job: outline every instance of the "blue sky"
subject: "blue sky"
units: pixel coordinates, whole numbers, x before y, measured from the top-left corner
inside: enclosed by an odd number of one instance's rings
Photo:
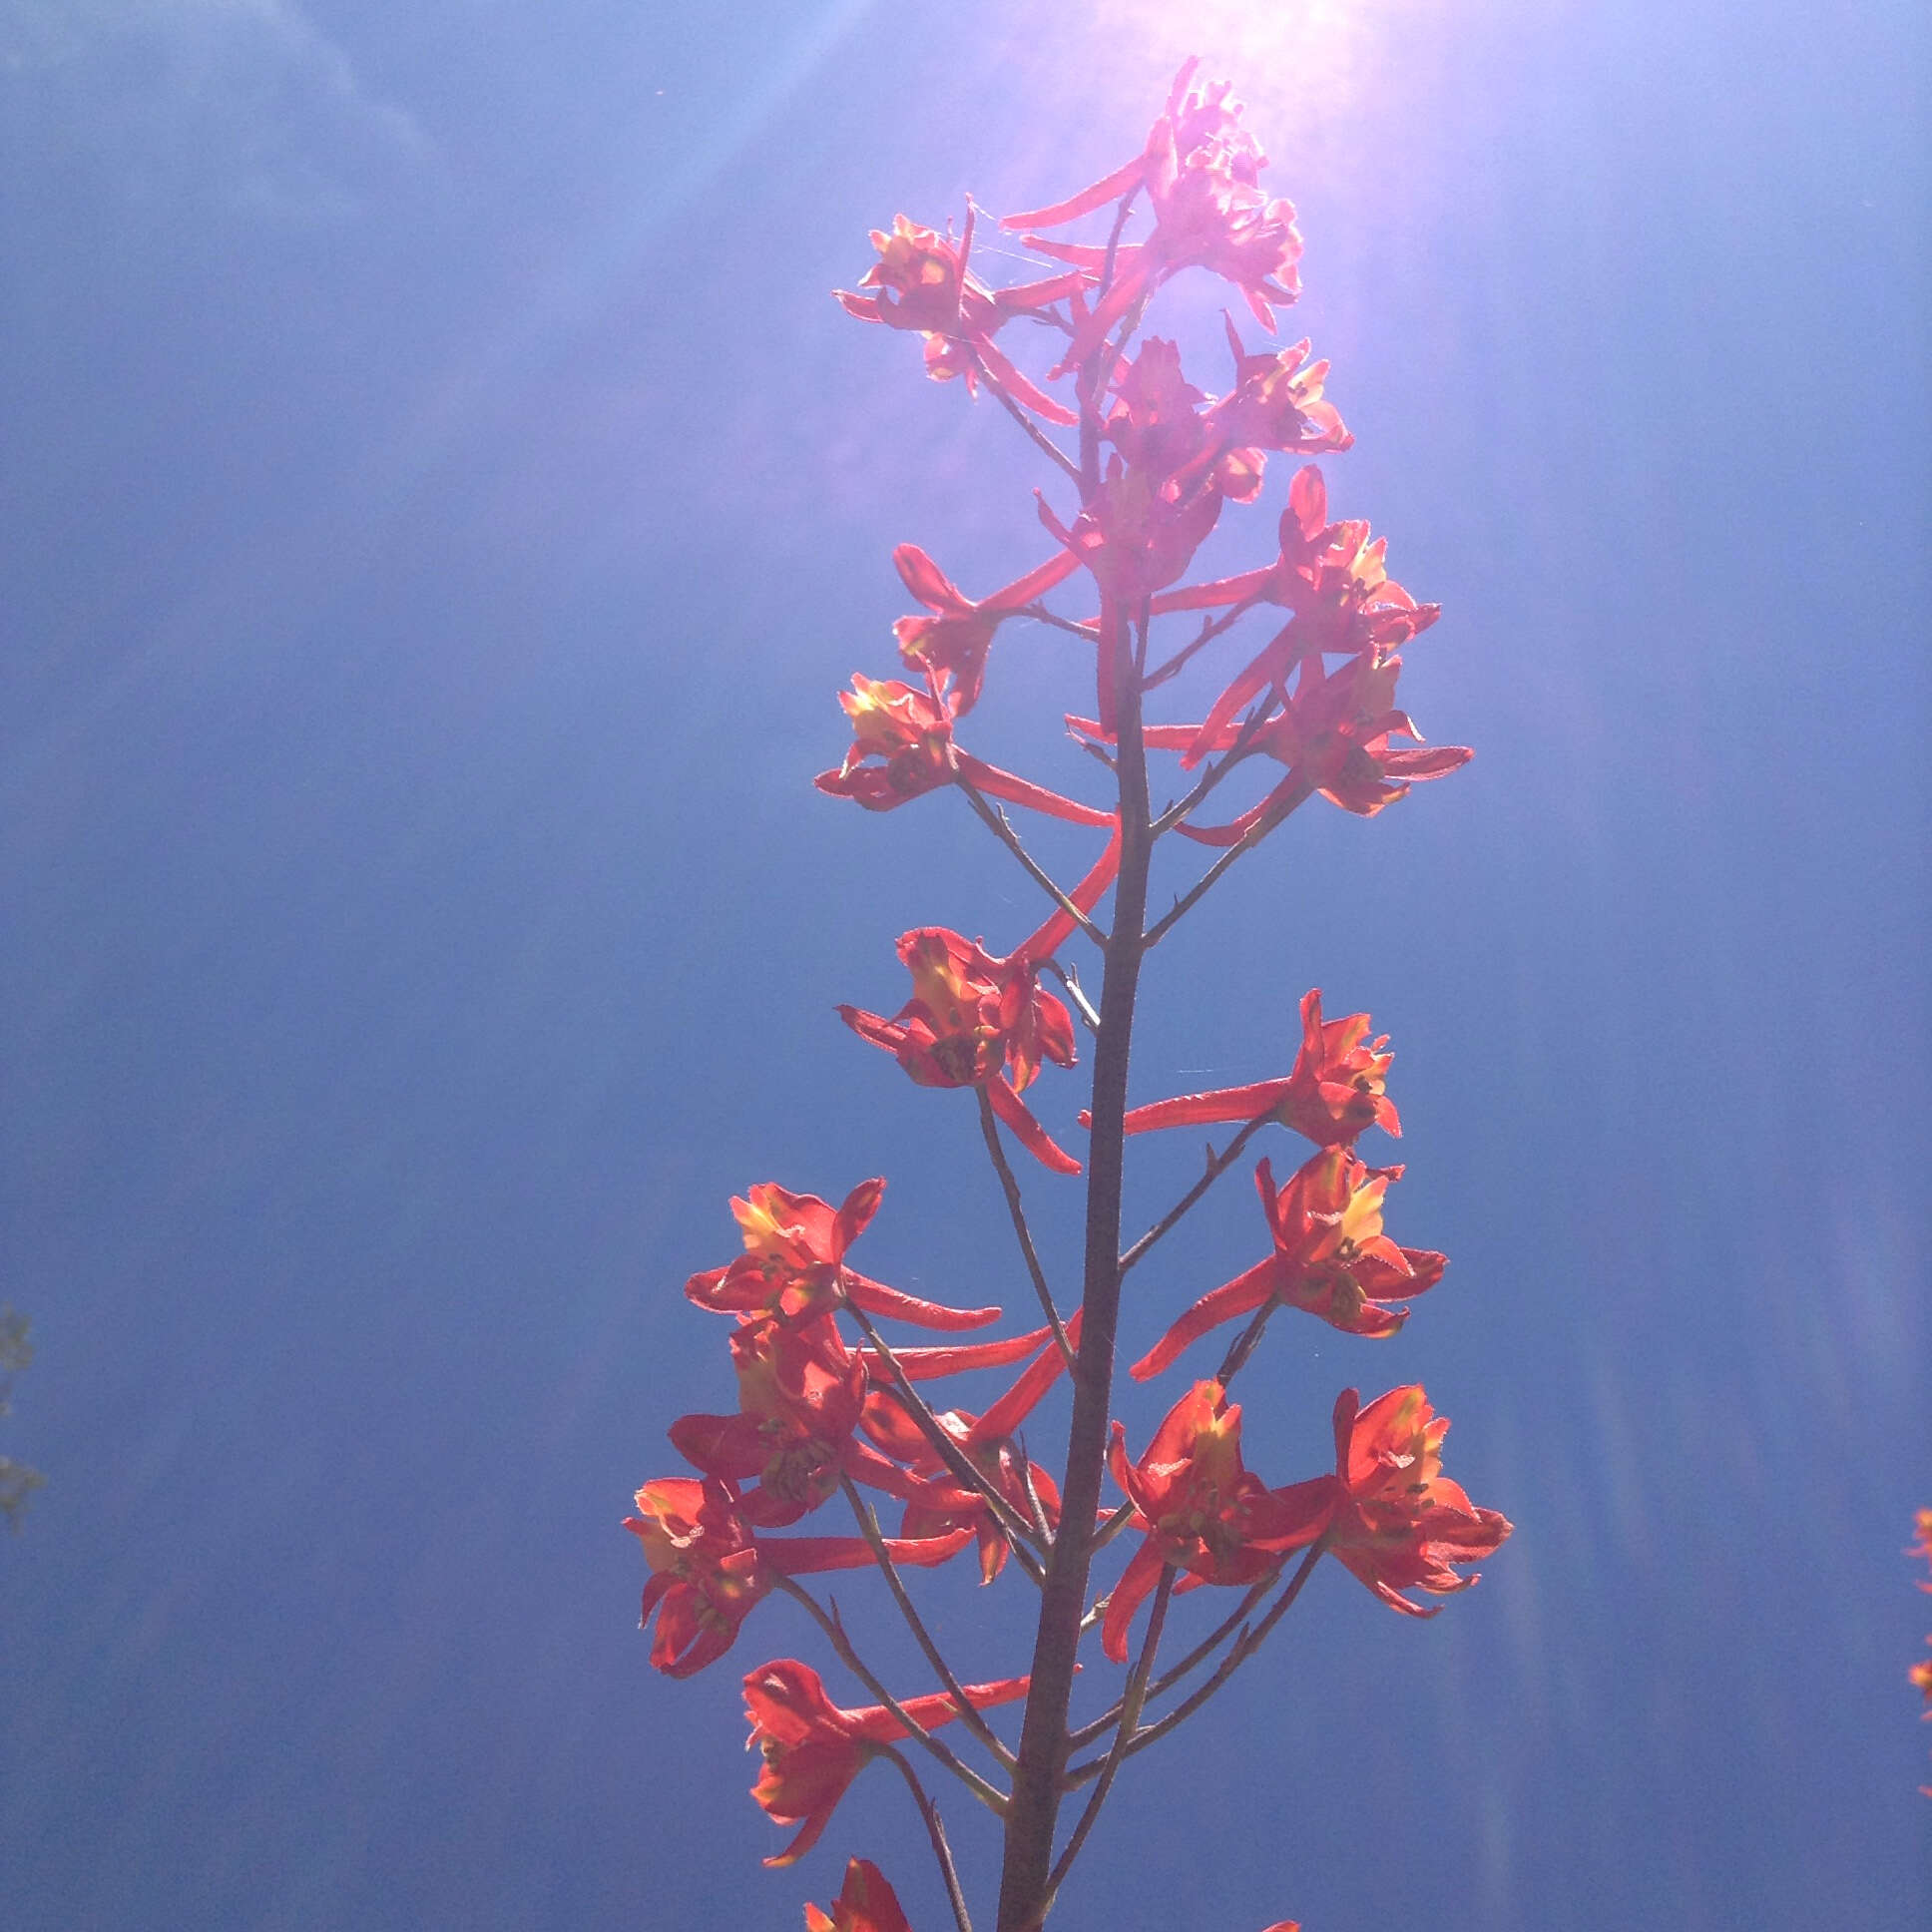
[[[1245,1685],[1125,1778],[1066,1922],[1328,1932],[1421,1916],[1445,1931],[1924,1925],[1932,1893],[1926,1750],[1904,1675],[1929,1621],[1900,1550],[1932,1488],[1927,1106],[1926,22],[1915,6],[1366,4],[920,8],[0,0],[1,656],[0,1297],[32,1313],[38,1346],[0,1445],[49,1473],[22,1535],[0,1544],[0,1894],[21,1927],[793,1926],[856,1850],[886,1863],[923,1932],[942,1915],[902,1793],[875,1773],[796,1872],[758,1869],[778,1835],[746,1798],[738,1675],[815,1641],[788,1605],[765,1605],[730,1658],[685,1686],[648,1670],[629,1492],[676,1467],[665,1424],[730,1398],[720,1334],[679,1289],[733,1248],[726,1197],[761,1179],[830,1196],[886,1172],[867,1270],[956,1299],[1025,1295],[967,1103],[913,1089],[829,1012],[903,997],[891,937],[939,921],[1007,943],[1035,923],[1031,886],[946,798],[874,820],[809,791],[845,742],[831,695],[852,671],[890,673],[894,542],[921,541],[971,589],[1036,560],[1035,461],[996,411],[920,378],[912,345],[837,312],[876,225],[1049,200],[1131,153],[1184,53],[1234,76],[1307,238],[1300,308],[1358,447],[1326,465],[1334,507],[1390,534],[1393,573],[1446,608],[1403,681],[1421,728],[1479,756],[1371,823],[1305,812],[1160,951],[1135,1069],[1137,1098],[1279,1071],[1303,987],[1391,1032],[1405,1132],[1394,1231],[1453,1265],[1394,1343],[1293,1335],[1247,1388],[1249,1460],[1276,1481],[1317,1470],[1333,1391],[1420,1379],[1454,1422],[1450,1469],[1519,1527],[1480,1585],[1426,1627],[1389,1616],[1328,1565]],[[1093,793],[1056,724],[1092,687],[1049,637],[1005,640],[970,742],[996,760]],[[1130,1341],[1260,1252],[1252,1196],[1231,1177],[1145,1284]],[[1021,1599],[944,1576],[926,1594],[977,1675],[1021,1670]],[[1223,520],[1216,569],[1269,555],[1282,470],[1259,511]],[[1072,1264],[1078,1209],[1030,1175],[1051,1266]],[[1189,1157],[1152,1150],[1132,1178],[1156,1210]],[[968,1875],[984,1883],[992,1841],[959,1814]],[[1040,1096],[1071,1137],[1076,1079]]]

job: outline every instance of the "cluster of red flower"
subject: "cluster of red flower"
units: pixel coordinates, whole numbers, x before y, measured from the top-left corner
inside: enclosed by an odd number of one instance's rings
[[[1924,1559],[1932,1567],[1932,1509],[1920,1509],[1916,1515],[1916,1538],[1905,1554]],[[1932,1659],[1912,1665],[1909,1672],[1910,1682],[1921,1691],[1926,1707],[1923,1715],[1932,1720]],[[1932,1581],[1920,1581],[1918,1588],[1932,1595]],[[1922,1786],[1921,1791],[1928,1796],[1932,1796],[1932,1786]],[[1932,1637],[1927,1637],[1927,1645],[1932,1648]]]
[[[745,1252],[687,1283],[693,1302],[731,1318],[737,1411],[681,1416],[670,1439],[699,1475],[649,1481],[636,1493],[655,1666],[682,1678],[723,1656],[755,1604],[776,1591],[796,1599],[877,1702],[842,1709],[805,1663],[778,1658],[744,1678],[760,1807],[797,1833],[773,1865],[809,1849],[860,1768],[882,1756],[903,1772],[926,1824],[961,1932],[970,1921],[938,1814],[900,1744],[915,1743],[1006,1821],[1000,1932],[1039,1927],[1123,1761],[1193,1712],[1258,1646],[1327,1553],[1395,1610],[1433,1615],[1406,1592],[1453,1593],[1511,1529],[1441,1473],[1442,1420],[1416,1385],[1334,1403],[1334,1471],[1272,1489],[1244,1467],[1231,1384],[1277,1308],[1297,1308],[1352,1336],[1392,1335],[1446,1263],[1383,1232],[1385,1198],[1401,1167],[1369,1167],[1354,1150],[1365,1130],[1401,1131],[1386,1085],[1391,1056],[1363,1013],[1324,1021],[1318,990],[1302,998],[1299,1047],[1285,1076],[1126,1108],[1127,1058],[1141,961],[1225,869],[1314,794],[1366,816],[1470,758],[1465,747],[1425,748],[1394,699],[1402,649],[1439,615],[1392,581],[1365,522],[1330,519],[1322,473],[1304,459],[1351,446],[1308,343],[1255,352],[1227,318],[1231,386],[1212,397],[1188,381],[1174,340],[1135,337],[1156,290],[1188,267],[1222,276],[1266,329],[1299,289],[1293,209],[1258,186],[1264,158],[1224,85],[1197,86],[1189,64],[1139,155],[1075,197],[1004,221],[1063,271],[997,290],[972,271],[973,213],[958,241],[898,217],[845,309],[924,338],[927,373],[993,394],[1079,496],[1067,518],[1039,500],[1053,554],[988,598],[970,599],[914,544],[893,559],[921,611],[894,626],[907,683],[852,677],[850,749],[817,786],[880,813],[941,789],[958,790],[1054,902],[1045,923],[1003,956],[947,927],[918,927],[897,941],[912,995],[891,1017],[842,1005],[843,1021],[924,1088],[971,1089],[1045,1325],[1001,1339],[899,1347],[877,1324],[974,1331],[1001,1311],[943,1306],[866,1278],[846,1258],[880,1204],[883,1181],[864,1182],[839,1205],[764,1184],[733,1203]],[[1149,1379],[1211,1329],[1245,1318],[1215,1375],[1180,1396],[1137,1460],[1108,1404],[1123,1279],[1269,1123],[1293,1130],[1316,1150],[1278,1189],[1268,1159],[1254,1173],[1272,1251],[1175,1317],[1130,1372]],[[976,757],[955,736],[982,694],[996,632],[1012,621],[1054,625],[1094,647],[1096,715],[1068,724],[1116,777],[1117,800],[1091,806]],[[915,1608],[900,1571],[944,1564],[971,1547],[989,1585],[1012,1563],[1043,1593],[1031,1671],[993,1684],[961,1684]],[[895,1699],[800,1577],[876,1566],[944,1689]],[[1120,1250],[1122,1143],[1142,1132],[1221,1123],[1239,1129],[1194,1189],[1137,1243]],[[1000,1128],[1050,1171],[1089,1180],[1087,1262],[1079,1308],[1062,1317],[1030,1232]],[[1213,582],[1180,583],[1224,506],[1258,498],[1270,453],[1297,457],[1272,564]],[[1148,724],[1141,702],[1251,613],[1272,610],[1282,622],[1193,724]],[[1088,1161],[1065,1152],[1023,1099],[1046,1065],[1073,1067],[1080,1022],[1097,1041]],[[1027,852],[1000,806],[1019,806],[1107,835],[1084,878],[1064,891]],[[1067,1719],[1075,1653],[1089,1631],[1116,1665],[1152,1598],[1139,1653],[1113,1708],[1079,1729]],[[854,1858],[830,1915],[808,1906],[807,1926],[841,1932],[907,1932],[899,1902],[876,1865]],[[1234,1615],[1165,1675],[1153,1671],[1170,1599],[1205,1584],[1240,1590]],[[1146,924],[1151,854],[1171,831],[1220,853],[1166,916]],[[1029,1460],[1020,1428],[1065,1372],[1075,1388],[1071,1448],[1059,1481]],[[1284,769],[1253,803],[1217,825],[1196,815],[1224,778],[1258,754]],[[959,1373],[1006,1367],[1016,1378],[982,1411],[934,1406],[925,1386]],[[994,339],[1021,318],[1061,334],[1060,360],[1035,380]],[[1101,945],[1105,978],[1097,1010],[1058,957],[1079,933]],[[1148,751],[1175,753],[1193,788],[1157,816],[1149,803]],[[775,1537],[842,1493],[861,1534]],[[1112,1588],[1089,1601],[1091,1560],[1125,1530],[1141,1539]],[[1008,1788],[972,1768],[935,1731],[958,1721],[989,1751]],[[1200,612],[1199,630],[1162,663],[1149,656],[1154,620]],[[1099,604],[1091,617],[1050,612],[1043,598],[1083,572]],[[1064,242],[1041,235],[1112,207],[1105,242]],[[1058,1805],[1084,1781],[1096,1789],[1056,1860]],[[1148,1706],[1209,1663],[1213,1672],[1167,1714],[1143,1724]],[[981,1713],[1026,1700],[1017,1753]],[[882,1533],[866,1490],[902,1506],[897,1537]],[[1129,241],[1129,216],[1144,196],[1152,225]],[[1104,1467],[1125,1500],[1100,1508]],[[1112,932],[1095,916],[1112,891]]]

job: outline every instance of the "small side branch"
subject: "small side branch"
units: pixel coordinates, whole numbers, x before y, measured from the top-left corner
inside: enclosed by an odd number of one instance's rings
[[[1272,1295],[1262,1305],[1229,1348],[1218,1369],[1216,1378],[1224,1389],[1250,1356],[1274,1311],[1281,1303],[1278,1295]]]
[[[778,1576],[775,1585],[805,1608],[826,1636],[838,1657],[903,1728],[997,1816],[1004,1817],[1007,1799],[999,1790],[960,1759],[942,1740],[916,1722],[857,1655],[834,1609],[829,1613],[792,1578]]]
[[[1044,1581],[1044,1570],[1032,1546],[1045,1547],[1037,1533],[974,1465],[940,1423],[865,1312],[847,1298],[842,1302],[893,1376],[896,1393],[924,1437],[956,1480],[985,1503],[1007,1536],[1013,1556],[1037,1585]]]
[[[1270,694],[1247,715],[1233,742],[1222,756],[1211,763],[1190,792],[1180,801],[1166,808],[1154,822],[1153,833],[1159,838],[1191,815],[1232,769],[1247,756],[1254,738],[1275,710],[1276,699]]]
[[[1061,984],[1073,1006],[1090,1034],[1097,1035],[1099,1031],[1099,1018],[1081,986],[1076,974],[1055,958],[1050,958],[1043,964]]]
[[[1272,1118],[1272,1114],[1264,1114],[1243,1127],[1220,1155],[1214,1155],[1210,1149],[1205,1173],[1176,1206],[1135,1242],[1121,1257],[1120,1268],[1123,1275],[1128,1271],[1191,1210],[1227,1169],[1233,1165],[1252,1136]]]
[[[957,1707],[963,1720],[1010,1772],[1014,1760],[1011,1752],[968,1697],[928,1631],[902,1581],[880,1531],[873,1511],[860,1497],[849,1476],[841,1476],[841,1486],[860,1529],[911,1632]]]
[[[1099,1781],[1047,1882],[1047,1898],[1051,1901],[1064,1881],[1099,1816],[1121,1764],[1132,1747],[1177,1572],[1173,1565],[1166,1566],[1154,1596],[1147,1633],[1124,1694],[1115,1742],[1100,1773]]]
[[[1201,634],[1147,677],[1146,688],[1151,690],[1173,679],[1202,648],[1227,630],[1251,609],[1258,600],[1251,597],[1238,603],[1217,619],[1205,620]]]
[[[1280,805],[1235,844],[1222,853],[1202,877],[1145,935],[1145,945],[1151,949],[1190,910],[1236,860],[1257,845],[1297,806],[1309,795],[1312,787],[1304,780]]]
[[[1002,1186],[1015,1231],[1037,1296],[1067,1370],[1074,1371],[1076,1360],[1074,1351],[1056,1307],[1026,1220],[1019,1185],[1005,1154],[986,1088],[982,1085],[976,1089],[983,1138]]]
[[[1052,611],[1037,601],[1016,610],[1013,615],[1028,618],[1067,632],[1089,642],[1095,642],[1099,635],[1097,626],[1066,618]]]
[[[888,1744],[881,1752],[896,1764],[906,1781],[925,1824],[944,1882],[958,1932],[972,1932],[971,1922],[961,1885],[937,1806],[925,1791],[911,1765],[900,1751]]]
[[[1241,1634],[1213,1675],[1172,1711],[1153,1724],[1137,1732],[1119,1751],[1122,1756],[1132,1755],[1171,1731],[1208,1701],[1257,1650],[1300,1593],[1324,1549],[1324,1543],[1318,1540],[1309,1550],[1284,1591],[1259,1624]],[[1095,1758],[1065,1774],[1069,1789],[1105,1773],[1114,1755],[1105,1760]]]
[[[1026,871],[1096,944],[1105,948],[1107,935],[1026,851],[1003,811],[992,805],[971,781],[955,768],[954,780],[967,797],[975,812],[1019,861]]]

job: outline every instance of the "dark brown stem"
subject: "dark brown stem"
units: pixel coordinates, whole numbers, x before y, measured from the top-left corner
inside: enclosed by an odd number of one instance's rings
[[[1204,1663],[1231,1636],[1235,1634],[1279,1580],[1285,1557],[1251,1586],[1232,1613],[1185,1657],[1154,1680],[1147,1692],[1150,1699],[1158,1697]],[[1123,1706],[1119,1700],[1106,1711],[1070,1734],[1070,1747],[1076,1750],[1100,1739],[1116,1724]]]
[[[1173,679],[1202,648],[1227,630],[1253,607],[1254,599],[1250,598],[1237,604],[1219,618],[1205,620],[1201,632],[1186,646],[1148,676],[1147,687],[1153,689]]]
[[[1063,617],[1037,602],[1020,608],[1013,615],[1031,619],[1065,631],[1092,643],[1098,635],[1096,627]]]
[[[1106,1446],[1121,1286],[1119,1256],[1126,1101],[1134,1012],[1145,942],[1142,938],[1152,844],[1139,683],[1129,674],[1117,694],[1122,851],[1113,928],[1106,947],[1091,1113],[1081,1343],[1073,1376],[1074,1400],[1062,1501],[1061,1529],[1048,1563],[1012,1800],[1009,1805],[998,1925],[1001,1932],[1036,1932],[1051,1904],[1049,1881],[1067,1750],[1068,1708],[1084,1612]],[[1083,454],[1098,452],[1098,415],[1090,400],[1083,414]]]
[[[1038,1300],[1045,1314],[1065,1364],[1071,1370],[1075,1364],[1075,1353],[1057,1310],[1028,1226],[1018,1184],[1001,1144],[998,1124],[984,1085],[976,1089],[983,1137],[1002,1186],[1009,1211]]]

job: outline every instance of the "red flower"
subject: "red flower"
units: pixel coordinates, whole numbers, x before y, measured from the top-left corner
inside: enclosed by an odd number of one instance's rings
[[[1252,484],[1244,490],[1223,485],[1224,494],[1238,501],[1250,501],[1261,483],[1264,450],[1298,454],[1337,453],[1351,448],[1354,440],[1333,406],[1322,399],[1328,361],[1306,362],[1311,345],[1307,338],[1282,351],[1250,354],[1243,346],[1230,318],[1222,314],[1236,374],[1234,388],[1208,407],[1201,419],[1203,449],[1173,473],[1172,486],[1179,492],[1209,464],[1233,459]]]
[[[1447,1261],[1441,1253],[1399,1247],[1382,1233],[1382,1203],[1387,1187],[1402,1174],[1402,1168],[1371,1169],[1338,1145],[1315,1154],[1276,1195],[1269,1161],[1260,1161],[1254,1177],[1275,1246],[1272,1255],[1198,1300],[1130,1371],[1139,1380],[1160,1373],[1191,1343],[1214,1327],[1275,1302],[1299,1307],[1346,1332],[1377,1338],[1395,1333],[1409,1314],[1407,1305],[1393,1305],[1392,1296],[1420,1294],[1439,1280]]]
[[[649,1482],[636,1492],[637,1515],[622,1525],[640,1538],[652,1576],[643,1593],[641,1625],[659,1612],[651,1659],[654,1667],[672,1677],[690,1677],[729,1649],[743,1620],[781,1576],[867,1567],[875,1560],[863,1537],[756,1540],[740,1514],[737,1487],[726,1479],[708,1477],[702,1481],[675,1477]],[[963,1531],[925,1542],[887,1540],[894,1564],[932,1567],[951,1559],[971,1538]]]
[[[1273,824],[1313,792],[1358,815],[1371,816],[1406,794],[1412,783],[1446,775],[1468,761],[1474,752],[1466,746],[1423,746],[1409,717],[1391,705],[1402,660],[1365,654],[1322,676],[1317,660],[1303,659],[1293,697],[1248,740],[1253,748],[1288,766],[1286,774],[1262,800],[1223,826],[1202,827],[1184,823],[1178,829],[1199,843],[1231,846],[1264,824]],[[1418,741],[1405,747],[1390,744],[1397,733]],[[1220,742],[1230,741],[1236,726],[1223,725]]]
[[[934,1418],[968,1461],[1026,1521],[1033,1521],[1035,1499],[1051,1530],[1059,1524],[1061,1495],[1051,1475],[1031,1463],[1014,1439],[1022,1423],[1057,1380],[1066,1363],[1049,1329],[1033,1337],[1046,1344],[1010,1388],[981,1414],[960,1410],[941,1411]],[[880,1388],[868,1399],[861,1426],[876,1444],[909,1466],[919,1486],[908,1497],[900,1534],[915,1539],[938,1537],[965,1528],[977,1538],[983,1584],[990,1584],[1002,1572],[1010,1552],[1006,1535],[983,1496],[958,1486],[941,1457],[920,1432],[890,1388]],[[1070,1342],[1077,1351],[1083,1314],[1077,1310],[1065,1328]],[[894,1351],[897,1359],[906,1367],[905,1351]]]
[[[1282,1553],[1314,1541],[1326,1522],[1325,1491],[1317,1497],[1304,1485],[1272,1492],[1241,1465],[1239,1405],[1228,1405],[1219,1382],[1204,1380],[1174,1406],[1137,1464],[1128,1464],[1123,1424],[1113,1423],[1109,1467],[1133,1505],[1146,1538],[1111,1595],[1103,1626],[1103,1651],[1116,1664],[1126,1661],[1130,1621],[1167,1566],[1177,1566],[1199,1583],[1247,1585],[1273,1569]]]
[[[815,1671],[799,1661],[784,1658],[745,1676],[743,1687],[747,1720],[751,1726],[747,1747],[759,1749],[764,1762],[750,1794],[775,1822],[804,1826],[788,1846],[762,1862],[771,1867],[790,1865],[815,1843],[849,1784],[881,1748],[910,1732],[885,1705],[846,1709],[831,1703]],[[953,1722],[961,1710],[949,1691],[901,1699],[900,1708],[923,1730]],[[1024,1698],[1031,1680],[1022,1678],[961,1687],[973,1707],[982,1709]]]
[[[900,935],[896,951],[913,977],[913,997],[891,1019],[842,1003],[838,1014],[861,1038],[894,1054],[909,1077],[924,1087],[982,1089],[1001,1120],[1034,1156],[1056,1172],[1079,1174],[1080,1164],[1057,1147],[1019,1097],[1047,1060],[1068,1068],[1075,1063],[1074,1023],[1064,1003],[1039,985],[1040,965],[1072,932],[1072,919],[1064,910],[1055,913],[1012,954],[1000,958],[948,928],[922,928]],[[1067,896],[1084,911],[1091,909],[1112,882],[1119,864],[1120,842],[1117,830],[1099,861]]]
[[[1311,1494],[1326,1483],[1334,1504],[1323,1534],[1324,1545],[1355,1577],[1392,1608],[1417,1617],[1433,1616],[1440,1607],[1422,1607],[1399,1593],[1412,1588],[1443,1596],[1471,1587],[1479,1577],[1457,1575],[1452,1566],[1489,1557],[1512,1532],[1512,1525],[1498,1512],[1473,1506],[1460,1486],[1441,1475],[1440,1443],[1450,1423],[1434,1415],[1420,1384],[1393,1389],[1361,1409],[1357,1390],[1344,1390],[1333,1411],[1337,1474],[1295,1487]]]
[[[1217,698],[1183,763],[1190,767],[1223,742],[1225,729],[1242,710],[1269,685],[1282,686],[1296,662],[1310,663],[1319,674],[1321,654],[1384,657],[1437,621],[1441,607],[1417,603],[1403,587],[1388,578],[1385,565],[1386,539],[1370,540],[1365,521],[1328,522],[1325,485],[1318,467],[1306,465],[1295,475],[1279,526],[1279,553],[1274,564],[1233,577],[1157,596],[1151,608],[1157,615],[1180,610],[1270,603],[1287,607],[1295,616]]]
[[[1101,720],[1108,734],[1114,729],[1114,702],[1128,648],[1126,620],[1154,591],[1184,575],[1198,548],[1213,528],[1224,500],[1250,501],[1260,488],[1264,456],[1258,448],[1232,447],[1199,408],[1203,395],[1184,379],[1175,343],[1150,337],[1132,362],[1116,370],[1110,380],[1118,399],[1107,418],[1105,435],[1116,447],[1100,486],[1086,501],[1069,529],[1041,497],[1039,511],[1044,526],[1093,574],[1102,592],[1097,660],[1097,689]]]
[[[970,1329],[998,1319],[999,1307],[957,1310],[907,1295],[844,1267],[844,1254],[875,1213],[885,1183],[876,1177],[857,1186],[836,1210],[816,1196],[793,1194],[773,1184],[755,1185],[729,1205],[743,1234],[746,1253],[724,1267],[694,1274],[686,1284],[688,1298],[715,1311],[742,1313],[769,1312],[792,1318],[833,1308],[841,1294],[866,1311],[934,1329]]]
[[[983,688],[986,661],[997,626],[1038,599],[1073,573],[1079,560],[1062,552],[983,600],[967,599],[918,545],[904,542],[895,548],[892,560],[909,592],[928,609],[930,615],[897,619],[893,627],[903,661],[925,674],[936,690],[945,695],[952,717],[963,717],[977,702]]]
[[[864,1405],[868,1379],[866,1360],[848,1350],[829,1315],[793,1324],[778,1316],[742,1316],[730,1344],[740,1392],[740,1411],[734,1415],[690,1414],[679,1418],[668,1431],[675,1447],[706,1475],[759,1481],[740,1496],[740,1514],[758,1528],[784,1527],[827,1501],[844,1474],[903,1497],[909,1490],[903,1473],[852,1437]]]
[[[869,810],[883,811],[953,782],[956,775],[966,778],[983,793],[1074,822],[1110,826],[1113,814],[1083,805],[984,762],[954,743],[950,709],[930,694],[897,682],[877,682],[854,673],[852,694],[839,693],[839,700],[852,724],[855,739],[838,768],[818,774],[814,782],[822,792],[853,799]]]
[[[1363,1012],[1330,1022],[1322,1021],[1319,989],[1312,989],[1301,1000],[1302,1039],[1291,1072],[1286,1078],[1181,1097],[1130,1110],[1123,1125],[1129,1135],[1173,1127],[1251,1121],[1268,1115],[1322,1147],[1350,1144],[1371,1124],[1399,1137],[1399,1116],[1384,1090],[1392,1055],[1383,1051],[1387,1036],[1368,1040],[1370,1017]]]
[[[1198,89],[1190,85],[1201,61],[1190,58],[1177,73],[1164,114],[1158,118],[1140,155],[1080,193],[1051,206],[1002,218],[1007,230],[1061,226],[1145,187],[1167,153],[1189,154],[1215,141],[1253,146],[1253,139],[1238,126],[1243,104],[1231,97],[1231,84],[1222,80]]]
[[[855,1857],[849,1862],[843,1887],[830,1916],[808,1902],[804,1909],[806,1932],[912,1932],[895,1894],[876,1866],[869,1861]]]
[[[1039,311],[1076,289],[1084,277],[1068,273],[995,291],[967,271],[975,218],[969,207],[963,239],[957,243],[898,215],[890,235],[874,230],[869,237],[880,258],[860,280],[860,287],[878,291],[870,296],[834,289],[835,298],[854,317],[924,334],[928,374],[939,381],[963,374],[971,391],[980,369],[1019,402],[1052,422],[1069,425],[1078,420],[1072,411],[1042,391],[1014,365],[992,341],[993,334],[1015,315]]]
[[[1008,229],[1055,227],[1145,186],[1154,213],[1154,228],[1146,241],[1113,248],[1112,280],[1093,311],[1081,320],[1060,369],[1075,367],[1101,346],[1113,325],[1171,276],[1191,265],[1205,266],[1240,287],[1257,319],[1271,331],[1275,324],[1271,302],[1297,299],[1300,241],[1290,203],[1264,195],[1256,183],[1265,158],[1252,137],[1235,124],[1240,105],[1227,98],[1224,84],[1201,94],[1186,92],[1196,64],[1190,61],[1177,77],[1166,112],[1153,125],[1142,157],[1076,196],[1049,208],[1004,218]],[[1107,246],[1047,242],[1028,232],[1026,244],[1082,268],[1097,286],[1108,265]]]

